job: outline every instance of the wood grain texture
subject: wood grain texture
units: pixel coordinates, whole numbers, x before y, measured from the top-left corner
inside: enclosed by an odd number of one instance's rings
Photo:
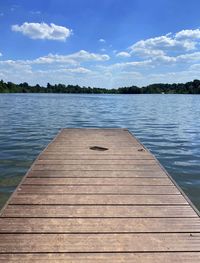
[[[134,137],[125,129],[63,129],[39,156],[5,207],[1,210],[0,225],[0,262],[54,262],[87,263],[91,262],[104,263],[120,263],[124,262],[139,263],[163,263],[180,262],[187,263],[200,262],[200,220],[197,214],[152,154]],[[104,151],[99,151],[99,147],[108,148]],[[91,146],[96,150],[90,150]]]
[[[123,252],[156,252],[158,251],[163,252],[167,251],[170,252],[183,251],[194,252],[199,250],[200,233],[161,233],[157,234],[153,233],[127,234],[80,234],[74,234],[0,234],[0,253],[5,253],[16,252],[33,253],[41,252],[39,253],[60,252]]]
[[[154,160],[154,157],[149,153],[145,151],[146,152],[140,152],[133,154],[128,154],[124,155],[120,154],[113,154],[99,155],[94,153],[92,154],[61,154],[58,152],[54,154],[48,153],[50,154],[44,153],[46,152],[42,153],[39,157],[39,160],[63,160],[68,161],[66,160],[80,161],[87,160],[87,161],[91,160],[96,161],[101,160],[99,161],[112,160],[136,160]]]
[[[54,218],[61,217],[128,217],[171,217],[197,217],[196,213],[192,209],[189,205],[181,206],[157,206],[153,205],[149,206],[141,206],[143,205],[135,206],[129,206],[125,205],[121,206],[117,205],[113,206],[109,205],[104,206],[98,205],[83,205],[85,206],[77,205],[44,205],[40,206],[36,205],[9,205],[6,210],[3,211],[2,216],[5,217],[56,217]]]
[[[83,165],[81,164],[88,165],[127,165],[149,165],[156,164],[155,160],[153,159],[142,159],[144,160],[136,159],[137,160],[133,159],[127,160],[122,159],[108,160],[105,159],[101,160],[80,160],[56,160],[58,159],[42,160],[41,159],[37,161],[37,164],[42,165],[49,165],[47,164],[53,165],[51,164],[60,165]]]
[[[126,177],[133,178],[138,177],[142,178],[167,177],[167,175],[161,170],[154,170],[150,169],[148,170],[142,170],[136,171],[138,170],[130,171],[124,171],[118,170],[110,171],[106,170],[100,171],[87,171],[83,170],[69,171],[59,171],[55,170],[53,171],[49,170],[43,171],[38,171],[30,170],[27,176],[28,177],[43,177],[47,178],[52,177],[62,177],[60,178],[69,177],[77,177],[81,178],[85,177],[92,178],[98,178],[96,177],[103,178],[111,178],[115,177],[122,178]]]
[[[36,205],[43,204],[53,205],[57,204],[66,205],[74,205],[72,204],[79,205],[119,205],[186,205],[187,201],[183,197],[182,195],[127,195],[116,195],[118,194],[112,195],[107,194],[101,195],[94,194],[92,195],[72,195],[74,194],[67,195],[57,194],[59,195],[53,194],[44,194],[46,195],[38,194],[33,194],[27,193],[29,194],[17,194],[10,200],[10,204],[15,204],[20,205],[18,204]]]
[[[179,192],[175,186],[168,185],[166,186],[155,185],[155,186],[132,185],[126,186],[120,185],[109,186],[111,185],[59,185],[61,186],[55,185],[27,185],[23,184],[19,189],[18,187],[18,192],[22,194],[23,193],[52,194],[50,193],[69,194],[179,194]]]
[[[25,185],[114,185],[112,186],[122,185],[126,186],[135,185],[144,186],[142,185],[149,186],[156,185],[163,186],[168,185],[173,185],[173,184],[169,178],[117,178],[84,178],[78,177],[80,178],[27,178],[24,182]]]
[[[157,233],[159,228],[159,232],[177,232],[181,233],[186,232],[200,232],[200,222],[199,218],[63,218],[0,218],[0,233],[134,233],[144,233]]]
[[[37,163],[32,166],[32,170],[40,171],[47,170],[65,171],[67,170],[71,171],[76,170],[85,171],[83,170],[96,171],[103,170],[110,171],[121,170],[119,171],[128,170],[152,170],[157,171],[160,169],[157,163],[143,165],[141,164],[134,164],[130,165],[126,164],[119,164],[111,165],[113,164],[107,165],[97,164],[91,165],[93,164],[74,165],[76,164],[69,165],[71,164],[66,165],[46,164],[41,164]]]
[[[62,262],[62,263],[66,262],[75,263],[89,263],[93,262],[98,263],[149,263],[192,263],[200,263],[200,252],[178,252],[174,253],[166,252],[158,253],[160,252],[154,253],[140,253],[135,253],[37,253],[31,254],[33,253],[24,254],[26,253],[20,254],[21,253],[15,254],[0,254],[0,262],[7,263],[19,262],[20,263],[39,263],[37,262],[47,263],[51,262],[52,263]]]

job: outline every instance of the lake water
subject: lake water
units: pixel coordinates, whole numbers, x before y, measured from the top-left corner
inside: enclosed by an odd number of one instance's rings
[[[127,128],[158,158],[161,163],[181,187],[200,211],[200,96],[190,95],[101,95],[47,94],[0,94],[0,202],[2,207],[8,197],[13,191],[33,161],[40,152],[51,140],[56,135],[60,128],[67,127],[123,127]]]

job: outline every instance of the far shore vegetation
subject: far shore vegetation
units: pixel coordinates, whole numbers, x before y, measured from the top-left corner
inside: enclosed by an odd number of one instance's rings
[[[46,87],[38,85],[32,86],[25,82],[20,84],[16,84],[11,82],[4,82],[2,79],[0,82],[0,93],[75,93],[98,94],[200,94],[200,80],[197,79],[190,82],[184,83],[165,84],[161,83],[153,84],[143,87],[132,86],[128,87],[122,87],[114,89],[99,88],[91,87],[84,87],[86,86],[81,87],[78,85],[70,85],[58,84],[52,85],[48,82]]]

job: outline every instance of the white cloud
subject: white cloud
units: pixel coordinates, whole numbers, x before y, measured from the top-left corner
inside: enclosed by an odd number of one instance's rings
[[[103,66],[101,65],[96,66],[94,69],[100,80],[101,76],[102,78],[102,85],[106,86],[107,87],[116,87],[135,84],[136,79],[139,80],[139,78],[141,79],[143,75],[142,71],[146,68],[148,69],[148,68],[152,67],[151,64],[151,60],[146,60],[148,61],[137,61],[122,63],[117,63]],[[106,82],[104,82],[103,77],[107,78]]]
[[[132,55],[135,54],[141,56],[148,57],[161,56],[171,51],[187,51],[194,50],[196,45],[196,43],[188,40],[178,40],[168,35],[164,36],[163,36],[152,38],[150,38],[145,40],[141,40],[132,45],[130,48]]]
[[[157,50],[146,48],[142,48],[143,47],[139,48],[136,48],[132,49],[131,54],[132,55],[136,55],[143,58],[144,57],[150,57],[161,56],[165,55],[165,52],[161,50]]]
[[[0,60],[0,69],[1,77],[6,81],[12,81],[17,83],[22,82],[29,82],[30,84],[34,84],[38,83],[44,85],[48,82],[55,83],[75,84],[84,85],[88,85],[94,81],[93,86],[99,85],[102,76],[101,72],[92,71],[96,63],[101,63],[110,59],[108,55],[88,52],[84,50],[79,50],[81,51],[72,54],[64,55],[51,54],[31,60]],[[98,83],[96,79],[98,75]],[[105,81],[108,83],[108,80]]]
[[[0,60],[0,67],[2,66],[1,70],[5,69],[9,69],[24,70],[30,70],[31,68],[31,66],[27,64],[22,61],[6,60]]]
[[[32,64],[55,64],[53,63],[68,64],[76,65],[79,63],[74,59],[69,58],[69,55],[63,55],[51,54],[51,53],[46,56],[40,57],[39,57],[33,60],[28,60],[25,62]]]
[[[200,52],[195,52],[191,53],[188,53],[176,56],[171,56],[165,55],[155,56],[148,60],[145,61],[149,61],[148,64],[144,63],[144,65],[148,65],[153,68],[157,68],[157,70],[162,70],[165,66],[170,67],[181,67],[189,65],[192,63],[196,62],[200,62]],[[140,61],[142,66],[142,62],[146,62],[144,61]]]
[[[155,63],[164,65],[165,64],[172,65],[174,64],[179,65],[184,63],[185,64],[193,63],[195,61],[200,61],[200,52],[194,52],[192,53],[188,53],[176,56],[170,56],[164,55],[156,56],[153,58],[152,59],[152,64],[156,65],[157,64]]]
[[[0,76],[6,81],[11,81],[17,83],[23,82],[27,82],[33,85],[38,83],[45,86],[47,82],[56,83],[74,84],[87,85],[87,81],[86,77],[92,75],[92,70],[85,67],[59,68],[54,65],[51,69],[45,66],[45,69],[37,67],[32,67],[32,65],[25,64],[24,65],[25,61],[19,61],[9,60],[5,61],[0,61]]]
[[[87,74],[92,73],[92,71],[84,67],[78,67],[76,68],[68,68],[54,69],[56,68],[51,69],[39,70],[40,73],[47,74],[59,74],[63,75],[64,73],[64,75],[69,74]]]
[[[126,58],[131,57],[131,55],[127,52],[120,52],[116,54],[117,57]]]
[[[2,54],[0,51],[0,56],[1,58]]]
[[[195,30],[183,30],[174,34],[171,33],[166,35],[139,41],[133,44],[130,48],[123,51],[112,50],[112,54],[111,58],[102,48],[98,53],[94,53],[83,50],[70,54],[50,54],[30,60],[0,60],[0,75],[6,80],[16,82],[30,82],[30,84],[34,84],[38,83],[43,85],[47,82],[54,83],[77,84],[81,85],[103,87],[109,88],[130,85],[136,85],[140,86],[158,82],[184,82],[189,81],[195,78],[199,78],[200,68],[200,42],[199,29]],[[128,61],[123,59],[128,58]]]
[[[68,55],[68,58],[74,59],[80,61],[106,61],[110,59],[110,58],[107,54],[103,54],[91,53],[84,50],[82,50],[78,52],[70,55]]]
[[[35,59],[31,60],[0,60],[0,64],[3,65],[27,65],[31,66],[38,65],[42,64],[47,66],[48,65],[56,66],[56,64],[59,64],[64,67],[67,65],[70,65],[77,66],[83,63],[88,62],[103,62],[109,60],[110,58],[109,56],[105,54],[91,53],[84,50],[80,50],[80,51],[68,55],[48,54],[47,56],[39,57]]]
[[[24,82],[24,81],[28,82],[32,81],[32,72],[31,67],[30,65],[26,65],[20,62],[12,60],[8,60],[4,61],[0,60],[0,69],[1,75],[4,81],[10,81],[18,83],[20,82]]]
[[[69,69],[69,72],[75,73],[79,73],[84,74],[91,73],[92,71],[86,68],[80,67],[79,68],[71,69]]]
[[[91,62],[94,61],[106,61],[110,59],[110,57],[109,56],[105,54],[91,53],[84,50],[81,50],[77,52],[72,54],[66,55],[49,54],[49,55],[37,58],[37,59],[30,61],[30,63],[35,64],[42,64],[61,63],[74,64],[74,65],[89,61]]]
[[[113,69],[128,70],[135,68],[143,68],[147,66],[151,65],[152,61],[150,60],[145,60],[143,61],[137,61],[122,63],[117,63],[110,65],[106,67],[104,66],[106,68],[113,70]]]
[[[69,29],[63,26],[59,26],[52,23],[49,25],[45,23],[30,23],[26,22],[21,25],[12,25],[12,31],[19,32],[23,33],[22,34],[27,36],[31,38],[32,39],[44,39],[53,40],[64,41],[72,34],[72,30]]]
[[[101,38],[100,40],[99,38],[99,42],[104,43],[106,42],[105,39]]]
[[[175,57],[164,55],[158,55],[160,56],[156,56],[152,58],[152,64],[156,65],[160,65],[160,64],[164,66],[164,65],[169,64],[167,65],[172,65],[172,64],[177,62],[177,57]]]
[[[175,34],[175,38],[178,39],[200,39],[200,29],[196,29],[194,30],[183,30]]]
[[[186,62],[188,63],[196,61],[200,61],[200,52],[195,52],[193,53],[183,54],[176,57],[177,61]]]
[[[65,69],[61,69],[60,72],[65,73],[63,72],[68,73],[74,73],[87,74],[92,72],[92,71],[86,68],[82,67],[77,67],[79,68],[71,68]]]
[[[166,35],[156,37],[147,39],[145,40],[141,40],[135,43],[130,47],[130,51],[132,55],[137,55],[143,57],[149,57],[162,56],[169,52],[178,52],[176,53],[192,51],[196,49],[198,42],[200,38],[200,29],[195,29],[197,30],[183,30],[173,35],[170,33]]]

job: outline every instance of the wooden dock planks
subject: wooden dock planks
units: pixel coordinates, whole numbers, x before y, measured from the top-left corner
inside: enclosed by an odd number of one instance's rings
[[[200,218],[185,197],[150,152],[148,152],[126,129],[63,129],[52,142],[39,156],[1,212],[0,223],[0,262],[68,262],[72,263],[85,262],[115,262],[148,263],[153,262],[158,263],[185,262],[189,263],[200,262]],[[90,150],[94,146],[109,148],[104,151]]]

